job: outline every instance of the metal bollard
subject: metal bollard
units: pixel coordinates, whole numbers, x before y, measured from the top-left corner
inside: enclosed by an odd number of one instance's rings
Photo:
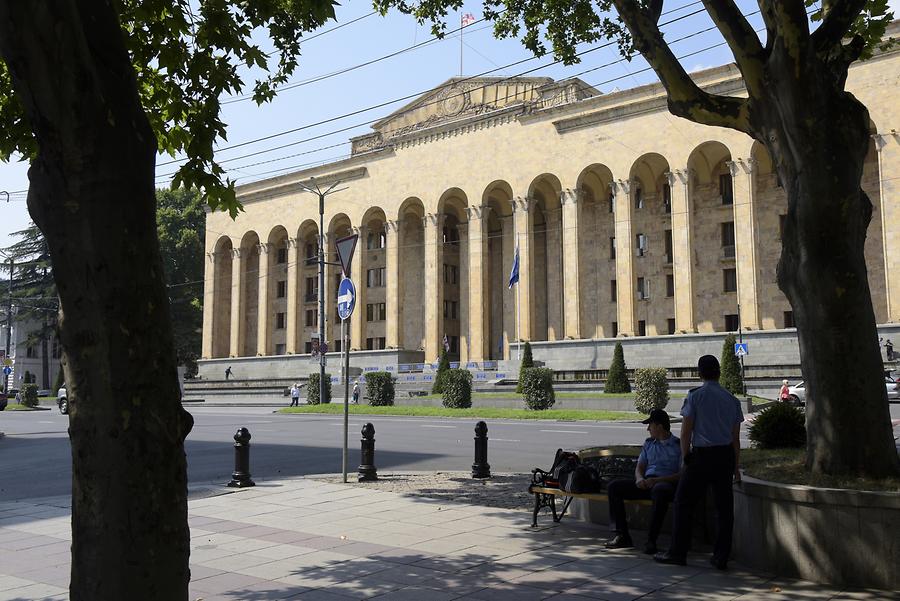
[[[372,423],[366,423],[361,430],[362,435],[361,444],[361,462],[358,469],[358,481],[360,482],[377,480],[377,470],[374,462],[375,446],[375,429]]]
[[[479,421],[475,427],[475,451],[474,462],[472,466],[472,478],[491,478],[490,467],[488,460],[488,440],[487,433],[488,429],[485,421]]]
[[[227,485],[230,487],[238,487],[238,488],[255,486],[250,473],[249,458],[251,434],[246,427],[241,427],[236,432],[234,436],[234,448],[235,452],[234,457],[234,470],[232,475],[232,479]]]

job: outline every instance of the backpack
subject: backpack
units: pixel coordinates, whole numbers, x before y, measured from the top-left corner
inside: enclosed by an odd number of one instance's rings
[[[559,489],[562,477],[575,469],[581,463],[577,453],[565,451],[558,449],[555,456],[553,463],[549,471],[538,468],[532,469],[532,484],[539,486]]]
[[[560,481],[560,489],[566,492],[573,493],[585,493],[596,492],[599,488],[599,484],[595,475],[595,470],[585,465],[577,465],[575,468],[564,473]]]

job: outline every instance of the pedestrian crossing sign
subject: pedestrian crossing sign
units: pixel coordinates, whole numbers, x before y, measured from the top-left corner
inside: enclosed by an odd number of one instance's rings
[[[735,343],[734,348],[734,352],[735,356],[740,357],[744,356],[749,355],[748,343]]]

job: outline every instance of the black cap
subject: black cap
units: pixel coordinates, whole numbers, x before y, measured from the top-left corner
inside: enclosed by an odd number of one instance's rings
[[[668,413],[661,409],[653,409],[650,413],[647,419],[644,420],[640,423],[647,424],[654,423],[661,424],[667,427],[671,426],[670,425],[670,419]]]

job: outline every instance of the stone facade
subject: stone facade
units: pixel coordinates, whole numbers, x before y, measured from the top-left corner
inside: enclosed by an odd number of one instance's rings
[[[655,84],[603,95],[577,79],[453,79],[375,124],[373,133],[353,139],[351,158],[238,187],[238,197],[245,209],[234,222],[224,213],[207,214],[207,258],[202,356],[207,359],[308,354],[316,322],[318,283],[315,264],[320,230],[315,196],[302,192],[299,183],[327,185],[339,180],[344,190],[327,198],[323,226],[328,261],[336,261],[333,240],[356,231],[360,238],[351,273],[359,293],[350,327],[351,349],[392,351],[392,355],[436,361],[446,334],[454,361],[469,362],[508,360],[516,339],[535,341],[554,359],[566,346],[563,341],[619,338],[711,335],[741,328],[746,332],[784,331],[792,326],[790,307],[774,281],[786,200],[765,149],[740,132],[698,125],[669,115],[662,86]],[[900,135],[900,106],[894,99],[900,68],[900,52],[890,52],[852,67],[847,86],[870,110],[873,134],[862,185],[875,206],[865,246],[877,323],[900,322]],[[743,95],[738,69],[729,64],[693,74],[700,86],[718,93]],[[327,338],[341,340],[334,309],[339,269],[329,265],[326,275]],[[506,283],[518,247],[521,283],[510,291]]]

